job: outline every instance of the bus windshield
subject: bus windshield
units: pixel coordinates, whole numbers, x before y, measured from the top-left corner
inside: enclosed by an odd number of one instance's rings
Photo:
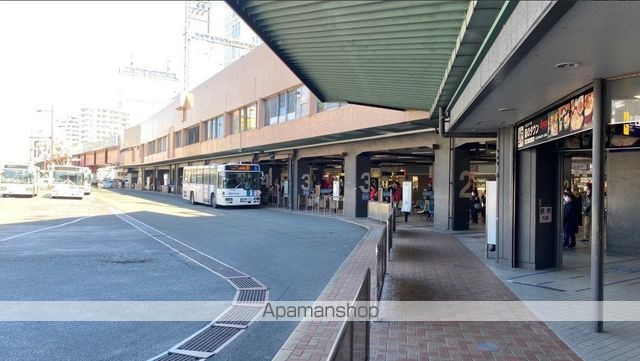
[[[54,171],[54,183],[61,184],[83,185],[83,174],[76,172]]]
[[[230,189],[238,189],[255,190],[259,189],[260,183],[260,176],[259,172],[221,172],[220,175],[221,188]]]
[[[33,182],[33,174],[29,170],[23,169],[17,169],[5,168],[2,173],[1,178],[2,183],[25,184],[29,184]]]

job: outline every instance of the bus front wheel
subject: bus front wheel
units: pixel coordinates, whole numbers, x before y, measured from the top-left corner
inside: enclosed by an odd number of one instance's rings
[[[190,201],[192,205],[195,205],[194,194],[192,191],[190,194]]]

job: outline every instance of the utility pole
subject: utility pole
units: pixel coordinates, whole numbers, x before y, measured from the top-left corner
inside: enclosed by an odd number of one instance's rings
[[[53,169],[54,155],[54,108],[53,103],[50,108],[50,110],[42,109],[37,109],[36,112],[46,112],[50,113],[51,117],[50,118],[50,132],[51,130],[50,137],[50,160],[49,169],[51,170]]]

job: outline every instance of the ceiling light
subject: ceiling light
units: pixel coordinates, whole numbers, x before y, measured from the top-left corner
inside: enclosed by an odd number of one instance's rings
[[[514,108],[504,107],[503,108],[499,108],[498,111],[501,112],[507,112],[516,110]]]
[[[634,98],[640,99],[640,95],[635,95]]]
[[[562,63],[555,64],[556,69],[557,68],[564,69],[570,69],[578,67],[580,64],[577,62],[560,62]]]

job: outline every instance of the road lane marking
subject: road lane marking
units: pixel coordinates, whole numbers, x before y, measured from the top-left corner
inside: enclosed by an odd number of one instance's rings
[[[240,286],[231,281],[231,277],[225,276],[210,268],[161,240],[157,236],[165,237],[218,263],[243,275],[242,277],[251,279],[256,283],[262,285],[258,280],[215,258],[194,248],[135,218],[118,209],[107,207],[112,214],[153,239],[205,269],[227,281],[236,291],[232,304],[215,319],[209,324],[196,332],[167,351],[149,359],[148,361],[152,361],[170,354],[175,354],[188,355],[193,351],[180,347],[185,347],[190,340],[215,327],[221,328],[231,328],[238,329],[238,332],[229,337],[224,343],[217,348],[215,352],[204,358],[207,358],[218,352],[229,344],[245,330],[253,321],[257,316],[257,314],[242,328],[222,322],[217,322],[227,315],[231,313],[234,308],[241,307],[256,307],[261,308],[264,304],[256,305],[252,304],[240,305],[237,304],[242,290],[254,290],[254,288],[249,289]],[[269,296],[269,290],[265,287],[259,289],[264,292],[262,303],[268,302]],[[153,234],[142,228],[153,231]]]
[[[80,221],[88,218],[95,217],[92,215],[88,216],[87,216],[76,219],[75,220],[56,225],[43,228],[34,230],[31,231],[18,234],[8,237],[1,239],[0,238],[0,242],[2,242],[10,240],[24,236],[52,229],[63,227]]]
[[[130,221],[121,216],[120,213],[116,213],[113,209],[109,208],[109,210],[113,212],[114,215],[151,238],[162,244],[168,248],[172,250],[196,264],[205,269],[218,276],[220,276],[220,274],[189,256],[171,246],[165,242],[164,242],[155,236],[149,233],[143,229],[139,227]],[[128,216],[129,217],[135,220],[135,218]],[[167,235],[162,234],[163,236]],[[137,221],[141,223],[143,222]],[[158,232],[161,233],[163,232]]]

